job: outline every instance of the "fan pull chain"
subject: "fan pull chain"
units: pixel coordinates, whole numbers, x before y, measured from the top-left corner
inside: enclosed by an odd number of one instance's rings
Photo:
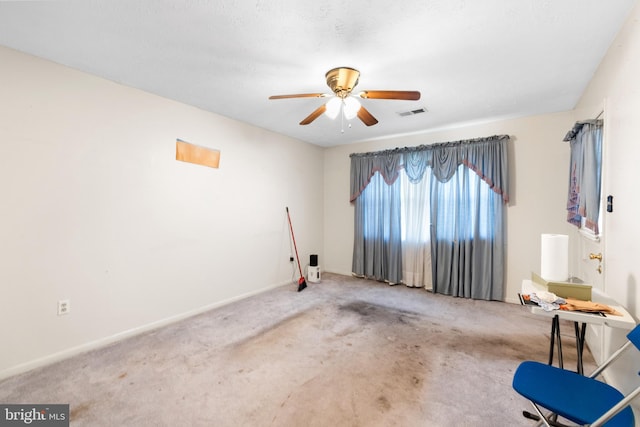
[[[344,98],[342,98],[340,108],[341,126],[341,133],[344,133],[344,122],[346,118],[346,114],[345,110],[346,104]],[[351,128],[351,123],[350,120],[347,124],[349,129]]]

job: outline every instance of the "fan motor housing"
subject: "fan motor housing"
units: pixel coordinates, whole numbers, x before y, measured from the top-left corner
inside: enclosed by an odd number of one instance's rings
[[[346,67],[339,67],[329,70],[325,75],[327,84],[337,96],[344,97],[348,96],[349,94],[358,83],[360,72],[354,68]]]

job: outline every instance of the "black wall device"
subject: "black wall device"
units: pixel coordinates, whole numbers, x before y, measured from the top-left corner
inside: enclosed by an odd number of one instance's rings
[[[613,197],[614,196],[611,195],[607,196],[607,206],[606,208],[607,212],[613,212]]]
[[[318,265],[318,256],[317,254],[314,254],[310,255],[310,266],[313,267],[317,267]]]

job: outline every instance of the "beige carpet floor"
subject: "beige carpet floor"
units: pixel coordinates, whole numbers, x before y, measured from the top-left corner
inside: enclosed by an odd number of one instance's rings
[[[434,294],[425,291],[326,273],[319,282],[298,293],[296,283],[239,301],[172,325],[14,377],[0,382],[0,403],[70,403],[72,426],[525,426],[534,424],[521,416],[522,410],[530,410],[529,404],[511,389],[512,375],[518,364],[524,359],[547,361],[551,321],[530,314],[526,308],[508,303],[469,300]],[[563,324],[565,365],[575,367],[575,349],[571,325]],[[585,357],[586,372],[594,366],[588,351]]]

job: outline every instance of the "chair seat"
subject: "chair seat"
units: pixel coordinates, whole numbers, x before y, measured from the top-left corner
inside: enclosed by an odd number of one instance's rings
[[[595,421],[614,405],[624,398],[623,394],[606,383],[580,375],[574,372],[537,362],[526,361],[521,363],[514,374],[513,387],[518,393],[542,407],[578,424],[589,424]],[[619,426],[634,427],[634,416],[631,407],[627,407],[606,423],[607,427]]]

